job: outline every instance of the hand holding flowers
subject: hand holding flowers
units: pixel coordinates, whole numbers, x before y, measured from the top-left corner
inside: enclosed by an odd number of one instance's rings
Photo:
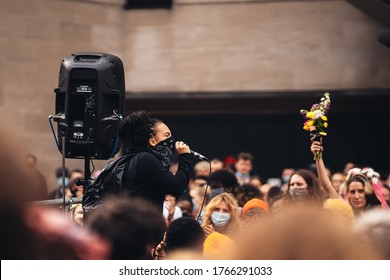
[[[301,115],[305,118],[305,123],[304,121],[303,129],[310,132],[310,136],[312,137],[312,141],[318,141],[322,143],[322,136],[326,136],[328,134],[324,131],[328,126],[327,114],[329,110],[331,101],[330,100],[329,92],[325,92],[323,97],[321,98],[321,102],[317,104],[313,104],[310,111],[303,109],[300,110]],[[322,151],[315,150],[314,153],[314,159],[317,160],[322,157]]]

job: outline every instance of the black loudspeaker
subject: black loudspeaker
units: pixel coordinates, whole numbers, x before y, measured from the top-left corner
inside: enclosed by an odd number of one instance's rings
[[[117,153],[120,148],[117,137],[117,128],[124,111],[125,86],[124,79],[124,70],[122,61],[117,57],[113,55],[104,53],[92,53],[76,53],[64,58],[60,67],[58,88],[55,89],[56,99],[55,109],[56,115],[55,121],[58,121],[58,136],[59,148],[62,153],[62,145],[61,136],[63,132],[65,136],[65,158],[79,158],[108,159]]]

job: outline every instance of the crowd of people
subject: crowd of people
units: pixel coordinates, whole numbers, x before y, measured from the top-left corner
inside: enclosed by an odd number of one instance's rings
[[[2,159],[0,171],[3,180],[0,205],[2,223],[9,226],[1,235],[2,259],[247,259],[270,259],[275,260],[304,259],[390,259],[390,176],[381,176],[371,168],[348,163],[343,171],[331,173],[325,163],[326,154],[321,143],[313,140],[308,146],[308,153],[323,153],[314,163],[315,168],[297,169],[288,166],[280,172],[280,177],[263,182],[260,176],[253,173],[254,158],[250,152],[241,152],[237,156],[201,161],[191,157],[189,145],[174,139],[167,125],[160,120],[152,119],[144,111],[137,111],[123,120],[119,132],[126,154],[130,155],[123,180],[123,189],[119,192],[106,193],[97,207],[86,216],[82,204],[73,204],[70,211],[57,207],[49,207],[33,201],[48,199],[83,197],[85,193],[83,185],[78,182],[85,177],[81,169],[70,170],[59,168],[55,171],[58,186],[49,192],[40,172],[36,168],[37,157],[29,154],[24,163],[19,161],[20,149],[0,138]],[[95,180],[99,172],[90,176]]]

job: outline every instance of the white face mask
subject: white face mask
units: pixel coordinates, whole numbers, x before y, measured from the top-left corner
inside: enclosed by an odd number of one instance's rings
[[[294,200],[301,199],[303,199],[307,197],[308,191],[306,188],[291,188],[289,191],[289,193]]]
[[[211,216],[211,220],[213,224],[216,228],[220,228],[225,226],[229,221],[231,217],[230,213],[228,213],[218,212],[214,211]]]

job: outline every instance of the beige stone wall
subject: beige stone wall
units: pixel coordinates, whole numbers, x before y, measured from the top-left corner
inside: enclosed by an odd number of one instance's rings
[[[179,5],[171,12],[158,11],[130,12],[126,17],[126,37],[125,41],[127,72],[126,81],[130,90],[197,90],[201,91],[214,90],[252,90],[344,88],[388,87],[390,83],[388,66],[390,59],[389,50],[377,42],[377,33],[380,25],[371,20],[367,16],[345,1],[280,2],[274,3],[240,3],[227,5]]]
[[[55,146],[47,117],[54,112],[54,89],[58,82],[58,71],[62,58],[74,52],[85,51],[98,51],[111,53],[123,58],[126,74],[126,90],[131,91],[199,91],[250,90],[285,90],[351,88],[390,88],[390,50],[377,43],[377,32],[381,26],[345,1],[295,1],[219,3],[197,4],[192,1],[178,1],[173,10],[141,10],[123,11],[119,0],[82,1],[62,0],[0,0],[0,112],[3,119],[20,131],[20,138],[25,144],[27,150],[38,156],[40,169],[45,172],[50,184],[54,184],[54,168],[61,165],[61,157]],[[67,160],[67,166],[83,168],[83,160]],[[97,168],[104,166],[104,161],[94,161]]]

